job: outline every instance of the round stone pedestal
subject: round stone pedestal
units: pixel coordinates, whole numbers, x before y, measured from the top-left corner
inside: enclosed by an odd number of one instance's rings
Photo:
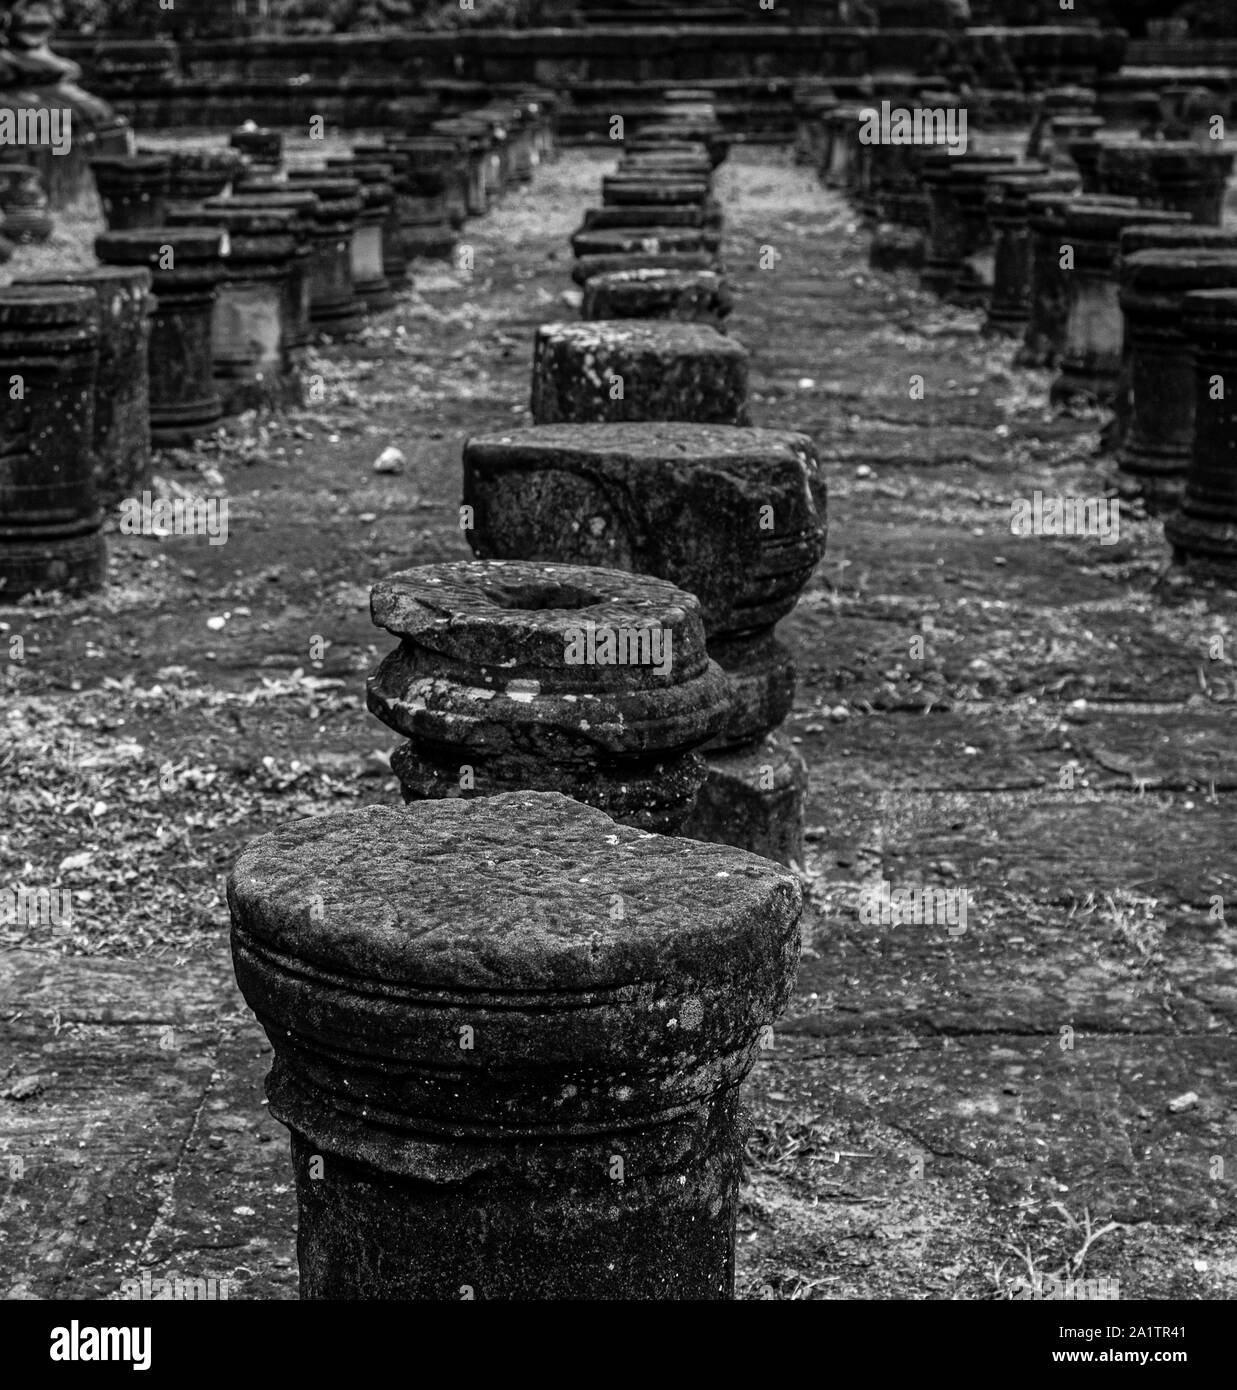
[[[178,226],[104,233],[95,240],[96,255],[107,264],[126,267],[145,266],[151,271],[155,305],[148,354],[150,385],[151,442],[159,446],[185,446],[210,430],[222,415],[222,403],[213,379],[212,321],[218,285],[223,273],[223,232],[212,226]]]
[[[798,958],[801,891],[793,877],[766,860],[718,845],[693,845],[618,825],[599,811],[554,794],[515,793],[476,801],[365,808],[303,820],[250,843],[228,883],[235,976],[275,1049],[267,1090],[271,1115],[290,1129],[299,1208],[297,1245],[303,1299],[700,1300],[733,1297],[735,1220],[742,1147],[736,1099],[765,1029],[788,999]]]
[[[332,174],[328,171],[292,170],[289,175],[291,188],[314,193],[318,201],[311,211],[313,256],[310,265],[310,321],[314,328],[336,341],[356,335],[365,322],[366,306],[357,296],[353,276],[353,242],[362,210],[361,187],[359,180]]]
[[[495,561],[422,566],[376,583],[371,598],[373,621],[402,639],[368,682],[368,706],[377,717],[410,740],[391,760],[407,800],[485,796],[518,789],[556,790],[599,807],[625,823],[670,833],[686,816],[704,774],[696,749],[722,730],[730,710],[727,678],[708,657],[696,598],[659,579],[598,568]]]
[[[1237,573],[1237,415],[1234,409],[1235,396],[1229,387],[1237,372],[1237,291],[1213,290],[1188,294],[1184,299],[1183,326],[1194,355],[1194,425],[1193,446],[1180,510],[1167,518],[1164,531],[1176,558],[1203,571],[1214,571],[1231,585]]]
[[[1077,181],[1074,175],[1048,172],[1043,166],[1036,170],[1013,169],[989,179],[989,210],[995,243],[993,286],[985,321],[985,331],[996,335],[1022,337],[1031,315],[1032,237],[1029,222],[1029,198],[1036,193],[1066,193],[1076,189]]]
[[[992,231],[988,218],[988,177],[1009,170],[1013,157],[933,154],[924,157],[922,168],[929,199],[929,225],[921,283],[923,288],[961,304],[981,304],[987,297],[992,287]]]
[[[1015,359],[1017,366],[1053,367],[1058,364],[1065,337],[1068,318],[1068,272],[1062,266],[1062,236],[1066,206],[1104,207],[1109,206],[1137,207],[1133,199],[1116,200],[1092,195],[1075,195],[1054,192],[1028,195],[1028,223],[1031,235],[1031,290],[1028,320],[1022,344]]]
[[[1118,391],[1123,354],[1124,324],[1120,303],[1120,240],[1123,229],[1128,226],[1177,223],[1189,220],[1184,213],[1135,208],[1096,207],[1072,203],[1064,208],[1061,232],[1062,245],[1073,249],[1073,269],[1065,274],[1067,313],[1065,335],[1060,357],[1061,371],[1051,386],[1050,399],[1057,407],[1113,405]]]
[[[1136,252],[1123,260],[1121,305],[1125,320],[1132,398],[1129,432],[1117,456],[1122,476],[1138,491],[1151,511],[1171,510],[1179,504],[1193,448],[1195,416],[1193,349],[1182,327],[1184,297],[1191,292],[1212,289],[1237,289],[1237,252],[1182,250]]]
[[[76,592],[98,588],[105,578],[106,558],[92,467],[93,418],[99,332],[97,299],[90,289],[57,285],[0,288],[0,378],[5,384],[3,408],[0,412],[0,603],[10,603],[29,593],[45,590]]]
[[[20,283],[61,285],[88,288],[95,296],[98,312],[99,338],[94,407],[93,449],[96,491],[99,503],[106,508],[137,495],[151,483],[150,395],[148,354],[154,304],[151,272],[145,267],[98,266],[90,269],[57,276],[32,277]]]
[[[170,180],[170,160],[166,155],[97,156],[90,162],[108,230],[136,229],[160,226],[165,223]]]

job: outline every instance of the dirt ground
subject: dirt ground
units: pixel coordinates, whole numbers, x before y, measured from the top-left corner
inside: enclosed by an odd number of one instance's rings
[[[728,217],[725,254],[738,299],[731,331],[752,350],[754,423],[808,430],[827,461],[831,531],[826,559],[782,633],[799,658],[800,688],[788,729],[811,766],[804,959],[794,1000],[748,1084],[751,1161],[738,1222],[742,1297],[1008,1299],[1039,1273],[1117,1279],[1123,1299],[1237,1297],[1234,928],[1223,909],[1237,897],[1236,595],[1191,585],[1172,569],[1159,524],[1124,508],[1118,542],[1011,535],[1010,502],[1033,494],[1093,497],[1104,487],[1097,420],[1053,418],[1046,375],[1012,368],[1013,345],[981,338],[976,314],[944,308],[905,279],[868,271],[865,236],[844,204],[778,153],[739,151],[718,180]],[[228,497],[229,539],[112,535],[109,587],[90,599],[0,608],[0,885],[70,889],[70,925],[8,929],[0,959],[0,1288],[9,1298],[114,1297],[131,1275],[229,1278],[234,1298],[295,1298],[295,1203],[284,1131],[266,1116],[261,1089],[270,1049],[231,980],[222,883],[246,840],[296,816],[399,798],[386,759],[396,740],[364,710],[364,678],[392,641],[368,621],[368,585],[406,565],[469,555],[457,522],[464,438],[526,419],[532,336],[538,323],[577,316],[567,237],[599,194],[603,156],[571,152],[462,235],[476,255],[471,276],[423,263],[401,300],[354,344],[320,349],[310,366],[322,399],[279,418],[233,418],[209,443],[156,457],[161,493]],[[968,930],[863,924],[859,890],[880,880],[969,891]],[[81,255],[86,226],[8,265],[9,274]],[[398,475],[372,469],[389,444],[406,456]]]

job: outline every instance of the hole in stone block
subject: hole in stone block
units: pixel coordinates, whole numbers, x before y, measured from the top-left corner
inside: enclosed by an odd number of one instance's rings
[[[556,609],[574,610],[589,607],[604,601],[603,596],[591,589],[582,586],[547,578],[542,580],[534,579],[523,582],[515,581],[508,582],[498,581],[484,589],[485,596],[502,609],[536,611]]]

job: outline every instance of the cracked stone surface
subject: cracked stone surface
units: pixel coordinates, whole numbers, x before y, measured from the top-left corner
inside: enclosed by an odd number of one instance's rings
[[[1234,1298],[1235,1146],[1237,677],[1232,593],[1186,587],[1171,569],[1160,525],[1124,508],[1117,544],[1010,534],[1013,498],[1098,494],[1108,465],[1096,456],[1099,419],[1053,417],[1046,373],[1013,368],[1013,346],[982,340],[979,317],[921,296],[912,277],[875,275],[849,209],[788,162],[738,149],[716,175],[736,333],[750,350],[752,424],[806,432],[816,441],[829,490],[830,549],[799,604],[778,628],[801,673],[785,734],[809,765],[805,953],[790,1004],[743,1091],[753,1119],[739,1220],[739,1293],[745,1297],[1006,1297],[1028,1267],[1058,1271],[1097,1229],[1086,1275],[1119,1278],[1123,1298]],[[363,679],[386,648],[367,613],[371,581],[415,564],[468,558],[458,512],[464,439],[525,424],[531,338],[569,291],[567,242],[613,159],[572,152],[469,231],[478,266],[471,280],[431,266],[361,341],[317,358],[328,402],[261,429],[231,422],[225,444],[157,461],[156,473],[233,499],[229,541],[113,535],[110,588],[95,602],[0,609],[3,637],[24,636],[26,662],[4,664],[6,751],[0,751],[0,879],[90,890],[65,940],[6,927],[0,970],[0,1291],[10,1297],[113,1296],[131,1273],[231,1276],[234,1297],[295,1297],[295,1198],[284,1135],[262,1104],[270,1047],[232,980],[222,879],[246,842],[291,818],[399,800],[385,761],[394,741],[363,709]],[[864,925],[859,893],[877,882],[968,891],[968,928]],[[401,475],[370,472],[388,443],[407,456]],[[23,250],[4,273],[51,268]]]

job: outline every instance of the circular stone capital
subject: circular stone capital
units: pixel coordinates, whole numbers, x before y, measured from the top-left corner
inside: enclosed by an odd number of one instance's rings
[[[273,1115],[332,1150],[380,1163],[389,1170],[441,1176],[443,1144],[511,1145],[522,1140],[585,1138],[680,1120],[699,1128],[714,1097],[736,1084],[750,1065],[762,1030],[786,1002],[798,958],[801,890],[795,877],[762,857],[720,846],[693,844],[620,826],[599,811],[554,793],[515,793],[468,801],[421,802],[401,810],[375,806],[301,821],[255,840],[242,852],[228,882],[234,964],[242,991],[268,1033],[277,1056],[270,1088]]]
[[[502,561],[475,561],[426,566],[395,575],[375,585],[370,603],[374,621],[403,640],[369,680],[368,706],[389,727],[433,747],[486,758],[536,756],[562,763],[593,763],[599,754],[626,757],[688,752],[716,734],[724,725],[730,701],[725,676],[708,658],[697,598],[660,579],[598,568]]]

